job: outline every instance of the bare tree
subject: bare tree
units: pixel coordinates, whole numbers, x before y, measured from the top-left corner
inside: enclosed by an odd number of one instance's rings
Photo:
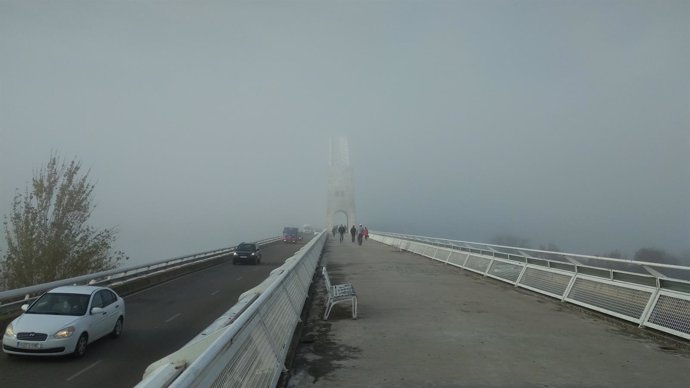
[[[690,266],[690,249],[686,249],[688,250],[685,250],[681,253],[680,260],[681,265]]]
[[[611,258],[622,259],[628,259],[628,257],[618,249],[614,249],[616,250],[611,251],[608,253],[600,256]]]
[[[556,244],[552,243],[548,243],[547,245],[540,244],[538,248],[539,250],[555,252],[561,252],[561,250]]]
[[[645,247],[637,250],[634,255],[633,260],[639,261],[643,261],[668,264],[680,264],[680,260],[676,257],[663,249],[652,247]]]
[[[4,221],[7,250],[4,256],[5,266],[5,276],[8,288],[17,288],[114,268],[125,255],[122,251],[111,252],[112,245],[117,237],[117,229],[113,228],[99,230],[86,224],[93,212],[92,197],[94,186],[88,179],[89,171],[80,176],[81,164],[77,159],[67,163],[53,153],[47,164],[34,174],[31,184],[23,193],[17,192],[14,197],[11,214]]]

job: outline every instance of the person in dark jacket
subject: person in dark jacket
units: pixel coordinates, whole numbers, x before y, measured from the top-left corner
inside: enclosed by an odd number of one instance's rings
[[[354,224],[350,230],[350,233],[352,237],[352,241],[353,243],[355,242],[355,238],[357,231],[357,229]]]
[[[340,242],[342,243],[344,235],[345,231],[346,233],[346,228],[345,226],[341,224],[338,229],[338,231],[340,235]]]

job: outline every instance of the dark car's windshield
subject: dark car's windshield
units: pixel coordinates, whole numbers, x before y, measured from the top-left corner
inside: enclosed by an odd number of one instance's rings
[[[71,315],[80,316],[85,314],[87,310],[89,301],[89,295],[79,294],[55,293],[49,293],[44,295],[35,302],[31,306],[26,312],[28,314],[40,314],[63,315]]]
[[[253,251],[256,249],[254,244],[240,244],[237,248],[238,251]]]

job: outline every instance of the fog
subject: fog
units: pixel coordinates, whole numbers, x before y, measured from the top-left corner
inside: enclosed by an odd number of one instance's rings
[[[119,228],[118,246],[137,264],[279,235],[284,225],[325,227],[329,140],[344,135],[349,141],[355,183],[357,219],[371,229],[485,242],[502,233],[578,253],[601,254],[617,249],[629,254],[642,247],[659,247],[678,254],[690,248],[690,3],[686,1],[625,1],[287,2],[0,1],[0,215],[8,214],[16,189],[22,190],[53,151],[82,162],[96,183],[93,225]]]

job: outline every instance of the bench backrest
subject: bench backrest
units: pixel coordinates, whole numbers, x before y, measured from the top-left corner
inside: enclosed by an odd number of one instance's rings
[[[323,275],[325,280],[326,286],[329,293],[331,292],[332,287],[327,271],[326,267],[324,266],[322,270]]]

